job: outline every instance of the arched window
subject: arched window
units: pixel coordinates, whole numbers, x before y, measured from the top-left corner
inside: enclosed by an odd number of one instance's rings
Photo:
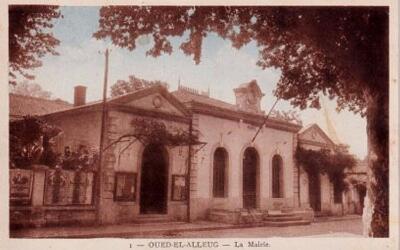
[[[223,148],[217,148],[214,153],[213,170],[213,196],[216,197],[225,197],[227,192],[226,187],[226,180],[227,158],[227,153],[225,149]]]
[[[283,196],[283,180],[282,175],[283,177],[282,171],[283,173],[282,164],[282,160],[281,156],[277,155],[274,155],[272,161],[272,192],[273,198],[282,198]]]

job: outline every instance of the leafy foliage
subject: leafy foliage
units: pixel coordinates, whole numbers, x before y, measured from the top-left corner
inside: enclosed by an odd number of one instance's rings
[[[100,9],[99,29],[94,35],[97,39],[110,38],[115,45],[132,50],[136,48],[136,39],[144,35],[152,35],[155,44],[146,54],[159,57],[162,53],[172,53],[171,37],[182,36],[188,31],[189,36],[187,40],[181,43],[180,49],[187,55],[192,55],[196,64],[200,63],[202,43],[203,39],[211,32],[231,41],[234,47],[239,48],[253,40],[257,42],[260,51],[258,65],[262,67],[279,67],[282,72],[275,94],[283,99],[290,100],[292,104],[301,108],[312,107],[320,107],[318,94],[320,91],[332,98],[337,97],[339,109],[345,108],[364,113],[366,107],[364,91],[380,89],[387,93],[388,67],[388,9],[376,7],[355,7],[351,8],[329,7],[269,7],[257,6],[253,7],[239,6],[186,6],[182,7],[158,6],[107,6]]]
[[[57,161],[57,155],[53,152],[51,143],[52,139],[58,135],[61,131],[60,129],[43,121],[36,117],[27,116],[20,120],[10,122],[9,140],[10,146],[10,167],[28,168],[33,164],[55,165]]]
[[[114,84],[111,87],[111,96],[114,97],[132,92],[145,88],[152,87],[150,86],[160,85],[164,86],[168,89],[168,84],[164,82],[156,80],[157,81],[150,81],[143,79],[138,78],[133,75],[130,75],[128,81],[123,80],[119,80]]]
[[[93,170],[98,167],[99,160],[99,156],[97,151],[90,151],[86,146],[82,145],[80,145],[77,150],[71,152],[71,148],[67,146],[64,150],[64,154],[62,156],[61,155],[59,160],[60,164],[59,164],[62,169],[69,170],[86,170],[84,171]]]
[[[168,128],[164,123],[149,119],[136,118],[131,121],[132,129],[132,133],[127,133],[121,136],[104,148],[103,150],[106,150],[114,145],[118,143],[124,142],[128,142],[128,145],[119,153],[121,153],[131,146],[134,142],[138,141],[144,145],[157,144],[174,147],[177,146],[193,145],[197,145],[204,144],[198,140],[198,133],[195,131],[191,134],[187,131],[183,129],[175,127]]]
[[[49,91],[43,90],[41,86],[39,84],[35,83],[28,83],[28,81],[22,81],[24,82],[15,83],[17,84],[10,88],[11,92],[11,93],[28,96],[36,97],[46,99],[50,99],[52,93]]]
[[[188,131],[175,127],[171,129],[172,131],[169,130],[164,123],[152,120],[140,119],[134,119],[131,123],[134,127],[136,138],[141,142],[146,145],[151,144],[160,144],[170,146],[177,146],[194,145],[199,144],[198,137],[194,134],[190,135]]]
[[[58,167],[68,170],[92,170],[97,167],[98,161],[98,152],[92,150],[88,150],[86,146],[80,145],[75,151],[71,151],[70,147],[65,147],[64,154],[62,154],[53,150],[54,139],[62,132],[59,128],[48,123],[37,117],[31,116],[25,116],[23,119],[10,122],[10,166],[20,168],[29,168],[34,164],[42,164],[51,167]]]
[[[313,150],[309,150],[298,147],[295,154],[295,158],[298,164],[302,166],[305,171],[310,174],[318,174],[320,173],[328,175],[331,182],[336,184],[340,187],[341,191],[346,188],[345,177],[345,169],[349,169],[353,168],[356,164],[356,159],[351,155],[338,151],[332,153],[327,149],[322,149],[318,151]]]
[[[34,77],[28,70],[39,67],[42,65],[40,58],[47,54],[58,55],[54,48],[60,43],[49,30],[53,27],[52,20],[61,16],[57,6],[45,5],[9,5],[9,65],[10,69],[9,74],[10,78],[9,83],[15,85],[16,83],[16,73],[18,73],[30,80],[34,79]]]
[[[110,38],[115,45],[132,50],[136,47],[136,39],[144,35],[153,37],[154,45],[146,54],[159,57],[162,53],[172,53],[171,37],[188,35],[187,40],[182,42],[180,48],[186,55],[191,55],[196,63],[200,64],[202,41],[211,32],[231,41],[236,49],[254,40],[259,48],[259,59],[257,64],[263,68],[270,67],[278,67],[282,73],[275,92],[276,96],[290,101],[292,105],[302,108],[311,107],[320,108],[319,97],[320,92],[332,98],[336,98],[339,110],[346,108],[367,117],[367,131],[369,139],[369,152],[372,156],[369,164],[370,172],[368,188],[368,196],[373,204],[370,236],[379,237],[389,237],[388,208],[389,204],[388,167],[389,152],[388,148],[389,74],[388,70],[389,58],[389,7],[282,7],[260,6],[182,6],[178,7],[166,6],[107,6],[100,9],[99,30],[93,35],[99,39]]]

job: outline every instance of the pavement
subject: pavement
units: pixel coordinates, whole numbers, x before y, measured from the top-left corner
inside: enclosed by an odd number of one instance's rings
[[[357,215],[348,215],[337,217],[317,217],[311,225],[303,226],[294,226],[282,228],[260,226],[262,227],[257,227],[249,225],[236,225],[206,221],[197,221],[192,223],[180,222],[166,222],[160,223],[138,224],[129,223],[114,225],[90,226],[83,227],[81,226],[29,228],[10,230],[10,238],[107,238],[111,237],[126,238],[165,238],[188,237],[196,238],[201,237],[231,237],[235,235],[239,237],[247,237],[258,236],[263,237],[274,236],[292,237],[309,235],[319,237],[361,237],[362,227],[361,216]],[[349,230],[349,225],[355,229]]]

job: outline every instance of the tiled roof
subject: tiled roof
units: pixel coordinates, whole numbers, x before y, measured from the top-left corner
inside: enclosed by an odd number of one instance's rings
[[[206,95],[195,92],[184,90],[186,89],[179,89],[171,93],[173,95],[181,102],[190,109],[193,107],[193,101],[196,107],[196,103],[205,105],[209,112],[213,113],[219,110],[223,112],[228,111],[230,112],[230,116],[236,116],[234,117],[240,116],[249,117],[251,116],[253,120],[256,119],[265,119],[265,113],[247,112],[249,111],[242,110],[236,105],[219,100],[210,97]],[[267,119],[271,122],[279,122],[277,123],[298,127],[297,130],[302,126],[295,122],[289,121],[283,118],[271,116]]]
[[[42,115],[54,112],[63,110],[70,109],[73,105],[67,102],[60,100],[51,100],[34,97],[27,96],[15,94],[9,94],[9,114],[11,119],[15,119],[20,118],[26,115]]]
[[[227,109],[234,111],[239,111],[238,107],[235,105],[219,100],[200,94],[191,93],[191,92],[183,90],[177,90],[171,93],[180,101],[185,104],[186,103],[190,103],[188,102],[195,101],[204,104]]]

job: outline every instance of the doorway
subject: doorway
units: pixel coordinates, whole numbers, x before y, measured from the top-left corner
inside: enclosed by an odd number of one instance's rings
[[[253,148],[247,148],[244,153],[243,160],[243,208],[249,209],[253,209],[257,207],[257,186],[258,180],[257,176],[258,172],[258,165],[259,159],[257,151]]]
[[[167,205],[168,183],[168,155],[164,148],[160,145],[154,144],[149,144],[144,150],[142,159],[141,174],[140,203],[140,214],[163,214],[167,213]]]
[[[310,173],[308,174],[309,184],[309,199],[310,205],[313,210],[317,212],[321,211],[321,191],[320,178],[319,173]]]

